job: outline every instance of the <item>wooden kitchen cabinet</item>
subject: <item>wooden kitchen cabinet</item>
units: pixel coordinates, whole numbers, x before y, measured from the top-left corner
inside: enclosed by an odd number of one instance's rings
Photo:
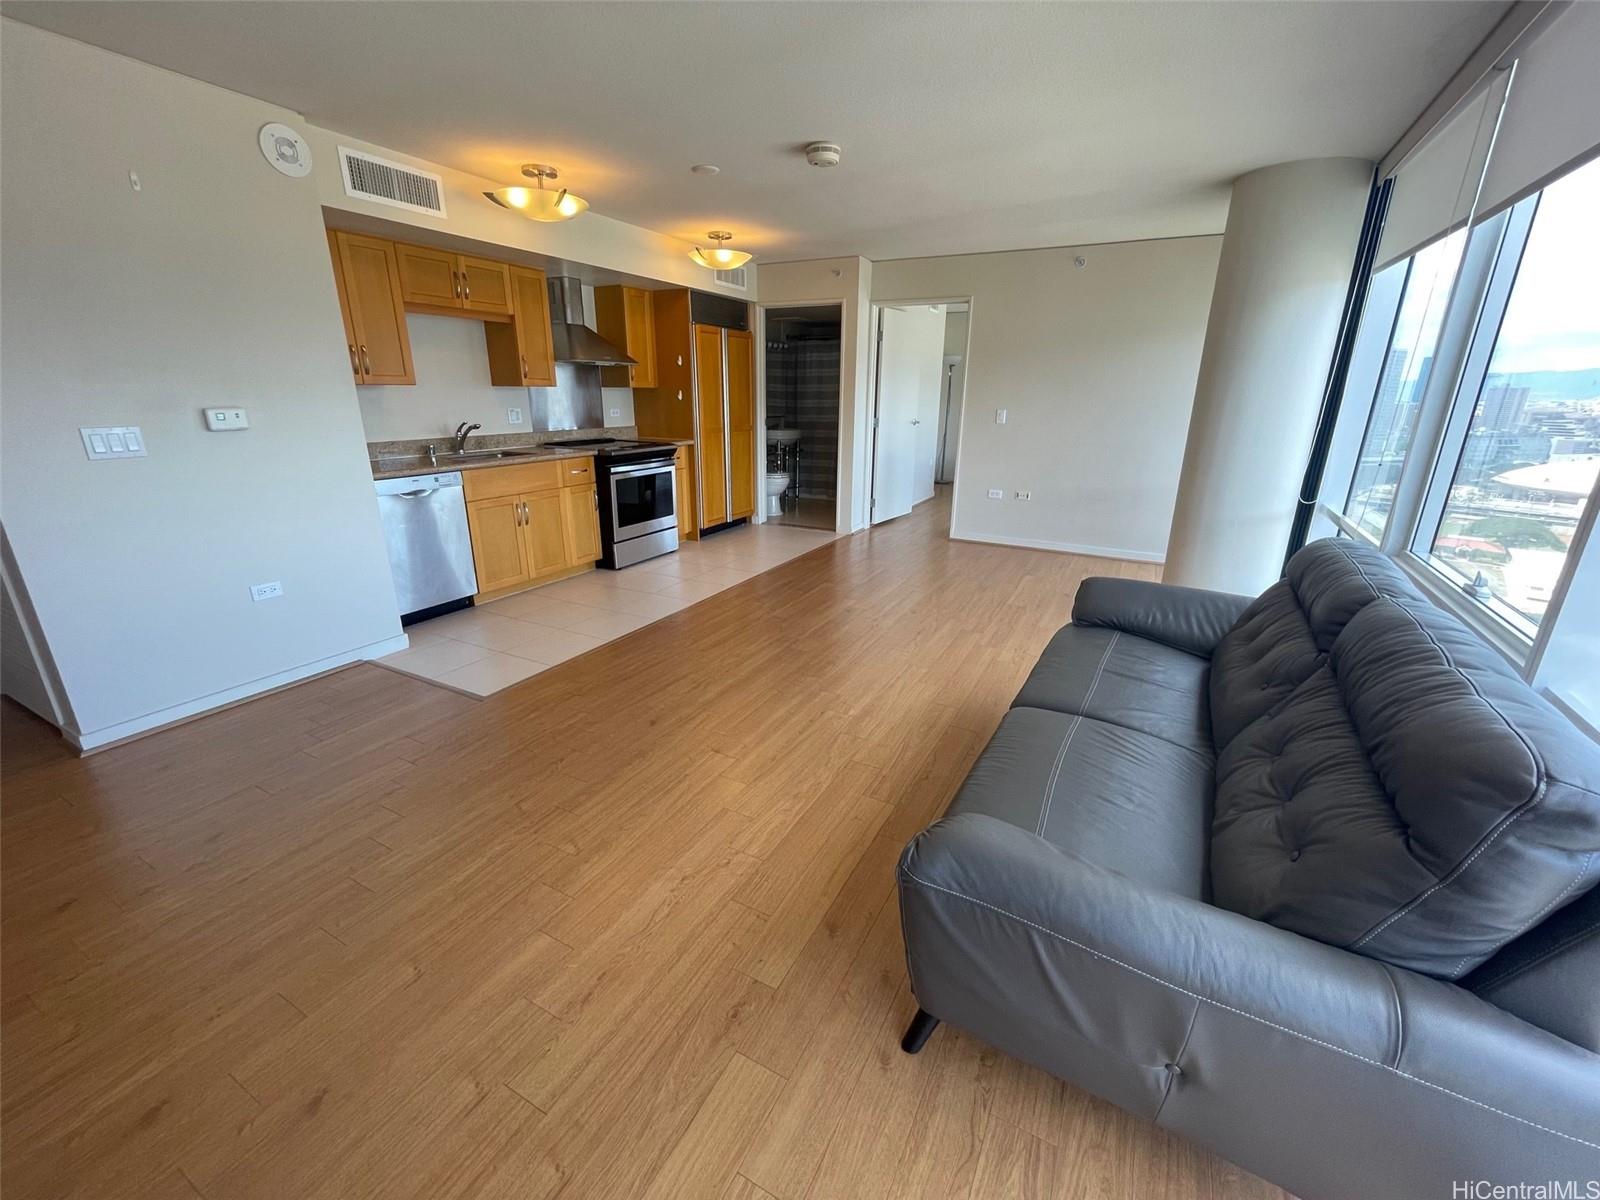
[[[601,367],[601,381],[604,386],[639,388],[655,388],[658,380],[655,322],[651,292],[645,289],[618,285],[595,287],[595,307],[596,331],[614,345],[622,347],[637,364],[631,367]]]
[[[416,383],[406,322],[395,245],[387,240],[340,231],[330,231],[328,237],[352,370],[358,385],[410,385]]]
[[[523,496],[525,525],[532,576],[536,579],[561,571],[572,564],[567,559],[566,515],[563,489],[547,491]]]
[[[490,599],[591,568],[600,555],[600,540],[592,458],[514,464],[463,472],[463,481],[480,600]]]
[[[725,398],[722,352],[723,329],[713,326],[695,325],[693,330],[696,402],[698,411],[696,446],[699,469],[700,526],[704,529],[726,523],[729,518],[727,479]]]
[[[521,497],[515,496],[468,503],[468,522],[479,594],[494,593],[526,583],[532,578],[522,523]]]
[[[563,487],[563,525],[566,559],[569,564],[592,563],[600,557],[601,552],[597,497],[594,484]]]
[[[697,508],[692,484],[693,474],[692,458],[693,450],[688,446],[679,446],[675,461],[675,506],[679,539],[690,540],[698,539]]]
[[[509,264],[455,253],[430,247],[399,243],[396,248],[404,304],[412,310],[449,315],[460,313],[512,315],[512,297]]]
[[[755,511],[756,480],[755,475],[755,413],[753,336],[749,331],[727,330],[726,335],[727,410],[730,518],[750,517]]]
[[[514,266],[508,268],[512,320],[507,324],[485,324],[485,335],[490,367],[491,384],[495,386],[556,386],[547,282],[544,272],[534,268]]]

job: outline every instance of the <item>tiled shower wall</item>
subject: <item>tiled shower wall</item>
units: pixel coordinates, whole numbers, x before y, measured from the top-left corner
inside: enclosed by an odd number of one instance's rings
[[[803,496],[832,499],[836,494],[839,400],[840,343],[836,336],[825,340],[814,340],[803,337],[770,343],[767,350],[768,374],[768,424],[801,430],[798,488]]]

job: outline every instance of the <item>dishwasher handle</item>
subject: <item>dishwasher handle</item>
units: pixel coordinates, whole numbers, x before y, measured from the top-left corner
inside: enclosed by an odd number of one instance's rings
[[[427,497],[433,494],[439,490],[438,488],[430,488],[426,489],[408,491],[393,493],[396,497],[410,499]]]

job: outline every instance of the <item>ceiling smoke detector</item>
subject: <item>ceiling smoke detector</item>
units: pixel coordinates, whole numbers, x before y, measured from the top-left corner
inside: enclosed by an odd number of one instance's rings
[[[804,150],[807,162],[811,165],[817,167],[832,167],[839,164],[841,157],[841,147],[837,144],[818,140],[807,145]]]

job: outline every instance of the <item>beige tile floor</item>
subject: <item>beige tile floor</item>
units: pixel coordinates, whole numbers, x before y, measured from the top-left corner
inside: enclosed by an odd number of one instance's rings
[[[835,539],[835,532],[768,523],[726,531],[697,542],[685,542],[678,552],[616,572],[602,569],[408,627],[410,648],[378,660],[380,665],[478,697],[487,696],[736,585]]]

